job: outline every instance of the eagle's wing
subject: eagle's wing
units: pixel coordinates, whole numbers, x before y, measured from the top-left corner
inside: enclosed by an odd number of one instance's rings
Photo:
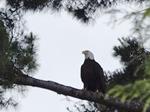
[[[95,70],[96,83],[98,83],[96,85],[98,90],[104,93],[105,93],[106,85],[106,83],[104,73],[102,68],[96,61],[95,64],[95,68],[94,66]]]
[[[86,69],[85,71],[84,63],[81,67],[81,79],[84,85],[84,88],[88,88],[87,87],[86,74]]]

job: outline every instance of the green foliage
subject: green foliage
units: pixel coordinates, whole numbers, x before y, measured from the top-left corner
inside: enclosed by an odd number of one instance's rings
[[[13,41],[12,42],[10,46],[10,58],[14,65],[14,66],[20,70],[21,70],[26,73],[28,73],[35,69],[36,69],[37,66],[35,56],[36,52],[35,51],[35,47],[34,42],[36,38],[35,37],[31,32],[29,35],[26,35],[22,38],[24,39],[18,40],[20,39],[16,39]]]
[[[139,52],[138,54],[138,50],[132,49],[138,55],[133,55],[135,53],[131,52],[134,60],[133,61],[129,58],[125,58],[128,57],[128,52],[130,52],[129,48],[128,50],[127,48],[126,51],[120,48],[117,48],[120,49],[118,53],[122,55],[120,59],[121,59],[121,63],[123,60],[123,63],[125,66],[129,64],[130,61],[130,64],[130,65],[134,65],[135,62],[137,62],[136,66],[129,66],[129,68],[134,68],[133,72],[128,72],[128,74],[131,73],[131,75],[137,75],[138,77],[138,74],[143,77],[140,77],[134,81],[132,82],[130,82],[124,85],[120,85],[120,82],[118,85],[112,86],[111,87],[108,93],[108,95],[115,97],[120,98],[122,102],[136,100],[142,102],[144,105],[143,112],[146,112],[147,110],[150,106],[150,66],[150,60],[149,53],[143,52]],[[145,6],[148,7],[144,9],[136,12],[130,13],[124,17],[129,17],[124,19],[128,19],[133,18],[133,22],[134,26],[133,27],[134,33],[139,37],[141,38],[138,38],[141,43],[147,42],[147,39],[148,41],[150,34],[149,36],[150,26],[149,22],[150,12],[150,5],[149,3]],[[115,73],[115,76],[120,77],[117,79],[120,79],[121,74],[124,74],[119,71],[116,72],[118,73]],[[126,46],[128,44],[123,42],[122,41],[122,46]],[[141,60],[142,63],[138,63]],[[125,77],[121,77],[125,79],[127,78]],[[131,81],[133,78],[135,77],[131,77]],[[131,44],[134,45],[134,43]],[[149,2],[149,0],[147,1]],[[117,49],[115,50],[117,51]],[[118,56],[120,56],[119,54]],[[130,60],[128,61],[126,60]],[[143,48],[144,50],[144,47]],[[123,55],[124,54],[124,57]]]
[[[139,52],[133,49],[137,54],[137,56],[135,55],[133,55],[133,57],[139,59],[135,61],[138,62],[138,60],[142,60],[140,64],[139,62],[136,66],[134,66],[135,70],[131,73],[134,75],[141,75],[143,76],[137,79],[133,82],[128,83],[125,85],[119,85],[121,84],[116,85],[112,88],[111,88],[107,94],[111,96],[119,98],[122,102],[135,100],[143,103],[144,105],[143,112],[145,112],[149,109],[150,105],[150,58],[149,53],[143,52],[142,51],[139,55],[138,53]],[[146,6],[147,8],[134,13],[133,15],[131,14],[130,13],[130,17],[135,17],[133,20],[135,33],[136,32],[138,32],[138,36],[140,37],[140,42],[146,42],[149,38],[149,31],[150,26],[149,22],[150,12],[150,4],[147,4]],[[120,54],[124,54],[125,56],[122,58],[121,56],[121,61],[126,61],[126,56],[128,57],[128,50],[126,51],[120,48]],[[128,58],[130,60],[126,62],[128,63],[124,63],[125,66],[129,64],[129,62],[134,65],[134,60],[133,61]],[[122,46],[126,46],[126,42],[125,44],[123,41]],[[129,15],[128,16],[129,18]],[[133,44],[134,46],[134,43]],[[131,66],[130,67],[131,69]]]
[[[11,89],[16,89],[17,87],[15,86],[17,86],[14,82],[16,78],[21,77],[21,72],[26,74],[29,75],[37,68],[36,55],[36,49],[35,45],[36,37],[33,33],[28,34],[24,34],[24,30],[21,30],[19,29],[20,27],[21,28],[18,23],[18,19],[20,23],[20,16],[18,12],[12,13],[12,10],[8,10],[4,11],[5,10],[0,10],[0,108],[6,108],[10,106],[10,105],[14,107],[17,106],[17,102],[12,98],[6,98],[5,95],[6,92]],[[19,28],[17,29],[17,26],[19,26]],[[20,92],[24,92],[22,91],[17,91]]]
[[[2,82],[5,86],[9,84],[6,84],[6,80],[5,82],[2,74],[4,74],[7,70],[6,64],[7,65],[9,61],[8,59],[9,45],[9,40],[8,36],[9,36],[7,32],[6,31],[6,30],[2,21],[0,21],[0,84],[2,84]],[[15,102],[12,98],[8,98],[8,99],[4,97],[5,90],[4,87],[5,89],[4,85],[3,88],[1,86],[0,91],[0,108],[4,108],[4,107],[6,108],[11,105],[12,106],[14,107],[17,106],[17,102]]]
[[[38,11],[39,9],[39,11],[45,8],[50,8],[54,10],[59,10],[62,6],[62,1],[64,0],[6,0],[7,4],[11,6],[13,8],[22,8],[24,10],[29,10]]]
[[[94,19],[94,17],[100,9],[100,10],[104,9],[109,8],[116,5],[120,3],[129,3],[133,2],[137,4],[141,4],[143,2],[148,0],[145,0],[113,0],[6,0],[7,4],[13,8],[18,9],[18,8],[22,9],[26,11],[30,10],[35,11],[40,11],[46,8],[47,10],[49,9],[53,11],[57,11],[62,9],[69,12],[70,13],[78,19],[82,21],[83,22],[88,22],[93,19]]]
[[[145,61],[145,72],[146,76],[150,76],[150,57],[148,57]]]
[[[144,58],[145,56],[144,62],[138,65],[137,67],[135,66],[136,69],[133,74],[143,73],[141,74],[143,77],[143,78],[136,79],[134,82],[131,82],[125,85],[117,85],[110,89],[107,94],[110,96],[112,96],[118,98],[123,102],[128,101],[132,101],[134,100],[144,103],[144,105],[143,112],[146,112],[147,110],[150,106],[150,59],[149,55],[143,54]],[[134,63],[133,61],[132,63]]]
[[[7,62],[7,54],[5,53],[8,53],[8,46],[9,42],[8,44],[9,39],[8,41],[8,35],[4,26],[4,25],[2,21],[0,21],[0,61],[1,59],[0,68],[3,70],[5,70],[5,66]]]
[[[78,112],[99,112],[97,108],[95,108],[96,104],[92,102],[86,102],[85,104],[81,103],[78,103],[74,105],[74,108],[69,108],[68,106],[67,110],[70,112],[76,111],[75,112],[77,111]]]
[[[36,63],[36,59],[35,57],[36,55],[34,42],[36,38],[35,37],[31,32],[29,35],[26,35],[21,38],[17,38],[13,37],[10,38],[4,26],[4,23],[3,25],[1,20],[1,29],[0,33],[2,34],[0,38],[0,69],[1,67],[0,73],[1,77],[8,79],[13,81],[15,78],[16,74],[14,72],[15,70],[13,69],[17,69],[23,72],[28,74],[30,72],[36,69],[37,65]]]
[[[144,18],[150,16],[150,8],[146,8],[148,9],[145,9],[143,16],[144,14]]]
[[[108,88],[110,88],[117,84],[124,85],[128,84],[140,79],[144,79],[144,73],[145,67],[142,66],[142,65],[145,61],[146,57],[150,54],[147,50],[146,51],[142,45],[140,45],[140,44],[136,38],[121,38],[123,39],[119,39],[120,45],[114,47],[114,54],[113,52],[114,57],[118,57],[119,58],[121,63],[123,66],[123,68],[119,70],[113,71],[115,72],[109,72],[111,73],[107,74],[108,76]]]
[[[133,82],[135,83],[124,85],[126,86],[118,85],[117,85],[110,90],[107,94],[110,96],[116,97],[121,99],[119,100],[123,101],[122,102],[135,100],[136,98],[139,101],[144,103],[144,105],[143,112],[146,112],[147,109],[150,105],[150,79],[146,79],[144,80],[140,80]]]

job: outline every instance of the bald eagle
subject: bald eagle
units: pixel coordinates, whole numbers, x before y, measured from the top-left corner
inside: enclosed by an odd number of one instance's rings
[[[103,70],[101,66],[94,60],[94,56],[92,52],[88,50],[86,50],[82,52],[85,56],[85,58],[84,62],[81,67],[81,79],[84,85],[84,89],[95,92],[95,91],[99,91],[100,92],[105,93],[105,79]]]

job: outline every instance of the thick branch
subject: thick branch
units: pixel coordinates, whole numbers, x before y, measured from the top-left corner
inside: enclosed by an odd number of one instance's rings
[[[121,110],[125,110],[129,112],[141,112],[143,107],[142,104],[137,103],[133,102],[132,103],[130,102],[122,103],[119,101],[115,99],[111,98],[104,98],[102,94],[92,92],[83,90],[76,89],[71,87],[67,86],[51,81],[46,81],[37,79],[29,76],[23,75],[23,76],[17,79],[15,83],[19,85],[23,85],[37,87],[46,89],[56,92],[56,93],[65,95],[84,100],[92,101],[98,103],[103,104],[110,107],[114,107]]]

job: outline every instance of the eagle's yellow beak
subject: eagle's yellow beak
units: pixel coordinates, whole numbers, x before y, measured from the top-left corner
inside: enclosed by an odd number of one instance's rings
[[[86,50],[82,51],[82,54],[86,54],[88,51],[89,50]]]
[[[85,54],[85,51],[82,51],[82,54]]]

